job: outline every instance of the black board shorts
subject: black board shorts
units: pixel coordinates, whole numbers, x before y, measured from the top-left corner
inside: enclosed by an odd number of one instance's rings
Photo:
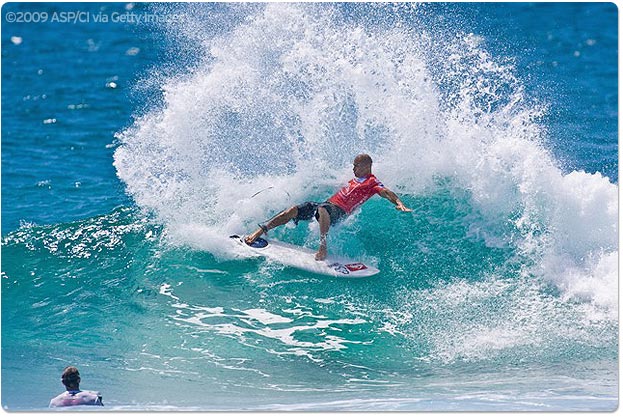
[[[326,209],[330,217],[330,225],[334,225],[347,216],[346,212],[338,206],[328,202],[319,203],[313,202],[306,202],[297,206],[297,215],[294,219],[295,224],[302,220],[306,221],[311,220],[314,216],[317,220],[319,219],[318,208],[322,207]]]

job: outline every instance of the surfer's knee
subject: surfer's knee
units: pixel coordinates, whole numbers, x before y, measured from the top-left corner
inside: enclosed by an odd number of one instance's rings
[[[285,220],[286,221],[294,217],[296,217],[297,213],[297,209],[296,206],[293,206],[280,212],[271,219],[272,220],[267,223],[271,224],[275,222],[275,221],[279,222],[279,221],[283,222]]]
[[[319,207],[317,210],[317,220],[320,226],[321,232],[322,233],[326,233],[328,230],[330,226],[330,216],[328,211],[323,207]]]
[[[319,221],[322,219],[329,219],[329,214],[327,210],[323,207],[321,205],[317,210]]]

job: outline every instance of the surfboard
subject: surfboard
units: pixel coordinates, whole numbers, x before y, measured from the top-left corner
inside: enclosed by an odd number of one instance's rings
[[[367,277],[375,275],[381,272],[377,268],[361,261],[350,260],[346,258],[329,255],[323,262],[315,260],[315,251],[311,249],[271,239],[258,238],[251,246],[244,242],[244,236],[233,235],[229,238],[236,241],[243,249],[247,254],[264,256],[265,258],[279,263],[284,265],[319,274],[336,277]]]

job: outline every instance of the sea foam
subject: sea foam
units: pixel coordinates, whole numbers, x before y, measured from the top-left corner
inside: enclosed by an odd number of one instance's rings
[[[473,209],[482,215],[471,227],[484,232],[489,244],[513,247],[525,263],[521,276],[542,278],[556,285],[566,298],[576,298],[601,307],[612,318],[616,316],[618,187],[599,173],[565,172],[546,146],[547,132],[541,121],[548,107],[527,95],[511,61],[490,55],[482,38],[456,30],[430,31],[414,6],[401,24],[370,27],[340,17],[339,9],[290,4],[241,7],[239,17],[217,25],[217,14],[193,25],[168,26],[198,55],[192,69],[165,76],[153,75],[162,85],[162,104],[137,117],[133,125],[118,134],[119,144],[113,161],[120,177],[139,206],[156,214],[174,241],[227,257],[228,251],[219,237],[247,230],[286,206],[334,191],[350,174],[351,159],[361,151],[373,155],[376,173],[387,186],[408,197],[423,196],[443,184],[468,192]]]

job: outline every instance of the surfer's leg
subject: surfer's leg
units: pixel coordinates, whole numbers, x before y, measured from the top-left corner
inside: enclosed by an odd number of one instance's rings
[[[274,217],[265,224],[265,227],[269,230],[274,228],[285,224],[291,220],[297,217],[298,213],[298,206],[294,206],[281,212]]]
[[[262,234],[275,227],[283,225],[289,221],[297,217],[298,213],[298,209],[297,206],[294,206],[281,212],[268,221],[266,224],[259,228],[250,235],[245,238],[245,242],[249,245],[259,238]]]
[[[327,248],[326,239],[330,226],[330,217],[328,211],[324,207],[320,206],[317,210],[317,219],[319,223],[320,229],[320,245],[318,251],[315,256],[316,260],[324,260],[327,256]]]

